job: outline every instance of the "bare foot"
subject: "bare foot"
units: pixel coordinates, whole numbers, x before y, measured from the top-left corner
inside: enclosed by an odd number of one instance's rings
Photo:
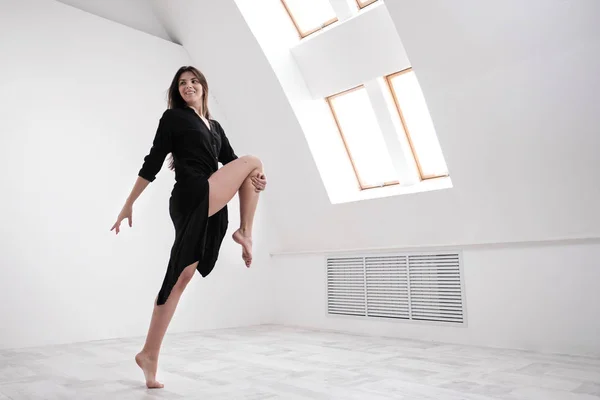
[[[242,257],[247,267],[250,267],[252,260],[252,237],[247,235],[247,233],[241,229],[236,230],[232,236],[234,241],[242,246]]]
[[[135,360],[137,364],[143,371],[146,381],[146,386],[149,388],[164,388],[164,385],[156,380],[157,364],[157,360],[152,360],[148,355],[143,352],[140,352],[135,356]]]

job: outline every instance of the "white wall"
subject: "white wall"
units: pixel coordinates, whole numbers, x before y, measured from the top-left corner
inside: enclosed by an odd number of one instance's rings
[[[277,280],[276,322],[280,324],[371,335],[410,338],[420,340],[560,353],[600,356],[600,291],[597,286],[600,281],[600,240],[586,243],[483,247],[466,248],[462,252],[467,324],[461,327],[432,323],[327,315],[325,255],[321,253],[273,257],[273,267]]]
[[[165,167],[134,206],[133,229],[126,227],[117,237],[109,230],[132,186],[155,133],[159,117],[166,108],[166,90],[177,68],[191,61],[182,47],[54,1],[40,0],[0,1],[0,37],[12,39],[0,41],[0,93],[0,145],[3,150],[1,182],[2,250],[0,257],[0,349],[118,337],[146,335],[153,304],[163,278],[173,237],[173,228],[168,213],[168,198],[175,179]],[[265,294],[265,281],[259,270],[247,270],[241,261],[241,249],[227,237],[216,270],[206,279],[196,278],[185,293],[171,327],[171,332],[256,324],[268,320],[270,299]],[[235,228],[239,221],[237,204],[235,200],[230,209],[230,228]],[[265,251],[256,250],[257,265],[268,259]],[[265,244],[259,235],[254,245],[259,248]],[[223,115],[213,103],[213,111],[220,120]]]

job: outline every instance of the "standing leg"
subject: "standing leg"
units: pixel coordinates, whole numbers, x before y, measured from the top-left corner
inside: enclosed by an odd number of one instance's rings
[[[209,215],[212,215],[224,207],[233,197],[239,190],[240,206],[240,227],[233,235],[233,239],[242,246],[242,257],[247,267],[250,266],[252,259],[252,230],[254,217],[258,202],[259,194],[254,189],[251,179],[252,176],[262,173],[263,166],[261,161],[257,158],[253,156],[244,156],[227,164],[212,175],[209,179],[210,190],[209,205]]]
[[[198,262],[197,262],[186,267],[179,277],[177,282],[174,286],[165,304],[158,306],[155,299],[152,317],[145,344],[141,352],[136,355],[135,359],[137,364],[143,370],[146,381],[147,388],[161,388],[165,386],[156,380],[157,369],[159,354],[162,342],[170,322],[173,316],[183,291],[194,275]]]
[[[240,195],[240,229],[234,233],[234,240],[243,246],[243,256],[247,266],[251,265],[252,249],[251,233],[254,215],[258,200],[258,193],[255,193],[250,177],[256,174],[262,173],[262,163],[258,158],[251,156],[244,156],[227,164],[212,175],[209,179],[210,192],[209,201],[209,218],[224,207],[233,197],[239,189]],[[136,355],[135,359],[138,365],[143,370],[148,388],[161,388],[165,386],[156,380],[156,376],[159,354],[163,339],[181,296],[185,288],[194,275],[198,263],[197,262],[185,268],[171,292],[165,304],[158,307],[155,303],[151,321],[145,345],[141,352]]]

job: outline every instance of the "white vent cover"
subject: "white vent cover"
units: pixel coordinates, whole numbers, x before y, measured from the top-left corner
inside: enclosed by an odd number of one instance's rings
[[[403,318],[408,320],[409,316],[409,302],[407,278],[407,262],[405,256],[392,256],[388,257],[365,257],[366,285],[367,289],[366,293],[367,311],[367,315],[377,317]]]
[[[422,253],[412,254],[377,255],[358,257],[327,257],[327,297],[329,314],[347,315],[456,323],[463,323],[463,300],[460,258],[458,253]]]
[[[329,312],[334,314],[357,315],[365,315],[365,295],[364,262],[363,258],[338,258],[334,259],[329,259],[327,263],[327,272],[328,306]]]

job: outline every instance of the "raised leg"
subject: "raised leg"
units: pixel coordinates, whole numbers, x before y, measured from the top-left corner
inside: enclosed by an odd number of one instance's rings
[[[198,262],[197,262],[185,268],[171,292],[165,304],[157,307],[155,299],[152,317],[145,344],[141,352],[136,355],[135,360],[139,367],[143,370],[146,381],[147,388],[162,388],[165,386],[156,380],[157,369],[159,353],[163,339],[181,296],[185,288],[194,275]]]
[[[210,190],[209,205],[209,216],[213,215],[224,207],[233,197],[238,191],[240,200],[240,227],[233,235],[233,239],[242,246],[242,257],[247,267],[250,266],[252,259],[252,230],[254,217],[257,206],[259,195],[255,190],[250,178],[263,172],[262,162],[257,158],[253,156],[244,156],[231,162],[224,166],[212,175],[209,179]]]

